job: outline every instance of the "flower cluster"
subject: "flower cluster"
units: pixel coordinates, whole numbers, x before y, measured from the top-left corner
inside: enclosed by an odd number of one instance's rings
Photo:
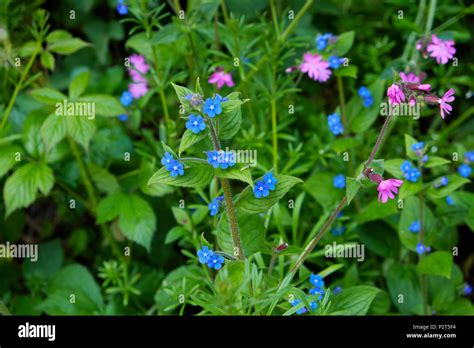
[[[197,253],[198,258],[200,263],[202,264],[206,264],[209,268],[217,270],[221,269],[225,261],[223,257],[219,254],[213,251],[206,246],[203,246],[202,249],[198,250]]]
[[[173,155],[168,152],[165,152],[165,156],[161,159],[161,164],[165,166],[166,170],[168,170],[169,171],[171,176],[174,177],[180,176],[184,175],[184,167],[182,163],[175,159],[174,159]]]
[[[310,274],[310,282],[314,287],[309,290],[309,294],[317,296],[317,300],[309,302],[311,312],[314,312],[318,307],[318,301],[322,300],[325,293],[324,287],[325,283],[320,275]],[[308,312],[308,310],[305,306],[296,311],[297,314],[303,314]],[[293,307],[298,305],[303,301],[300,299],[296,299],[290,303]]]
[[[210,211],[210,216],[214,216],[218,213],[219,209],[219,207],[224,198],[224,196],[220,196],[215,198],[208,204],[208,207]]]
[[[427,253],[431,251],[431,248],[428,246],[426,246],[421,242],[417,244],[416,248],[416,252],[421,255]]]
[[[373,105],[373,99],[370,91],[367,87],[363,86],[359,88],[358,91],[359,96],[363,99],[363,106],[367,108]]]
[[[124,0],[118,0],[117,6],[116,7],[117,11],[120,15],[124,15],[128,14],[128,7],[124,2]]]
[[[254,184],[254,189],[253,191],[256,198],[267,197],[271,191],[275,190],[277,179],[274,177],[272,172],[269,172],[264,175],[262,180],[257,181],[255,185]]]
[[[334,38],[332,34],[330,33],[327,33],[323,34],[319,34],[316,38],[316,45],[318,50],[321,51],[325,49],[331,41],[333,41]]]
[[[212,165],[215,169],[219,168],[224,169],[228,169],[226,168],[233,167],[236,163],[236,155],[234,151],[225,151],[221,150],[217,151],[213,150],[207,152],[207,162]]]
[[[421,174],[417,167],[413,166],[411,162],[407,161],[404,161],[400,167],[400,168],[403,173],[405,178],[409,181],[413,182],[417,182],[419,177],[421,176]]]
[[[217,88],[220,89],[224,86],[224,84],[228,86],[228,87],[232,87],[235,85],[233,81],[231,73],[227,73],[221,68],[217,68],[215,72],[211,75],[208,81],[208,83],[212,84],[216,84]]]
[[[438,64],[446,64],[450,59],[454,58],[454,54],[456,53],[456,49],[454,46],[455,43],[454,40],[444,40],[433,34],[431,37],[431,41],[424,39],[419,40],[416,44],[416,48],[425,58],[430,57],[435,59]]]
[[[329,115],[327,120],[330,131],[335,135],[338,135],[343,133],[344,132],[344,128],[341,122],[341,119],[339,115],[340,114],[334,113]]]
[[[465,163],[458,167],[458,173],[462,176],[466,178],[467,178],[471,175],[472,171],[472,169],[469,164],[472,162],[474,162],[474,151],[469,151],[464,154],[464,159]]]
[[[344,189],[346,185],[346,179],[344,175],[343,174],[339,174],[339,175],[334,176],[333,181],[333,185],[335,188]]]

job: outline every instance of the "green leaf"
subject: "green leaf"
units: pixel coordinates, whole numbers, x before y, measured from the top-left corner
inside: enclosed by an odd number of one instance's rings
[[[220,139],[230,139],[239,131],[242,121],[241,105],[245,103],[248,100],[232,99],[229,98],[229,100],[222,103],[222,113],[216,117],[218,124],[218,134]],[[239,95],[237,93],[237,98]],[[232,96],[235,97],[235,94]]]
[[[370,166],[374,171],[376,173],[382,176],[383,176],[384,172],[384,159],[376,159],[372,161]]]
[[[121,193],[116,193],[106,197],[100,201],[97,207],[97,223],[99,224],[113,220],[118,217],[119,219],[119,227],[123,234],[129,239],[143,246],[149,251],[151,247],[151,243],[154,232],[156,228],[156,217],[150,205],[138,195]]]
[[[346,191],[347,201],[347,205],[349,205],[352,200],[356,195],[361,187],[362,187],[361,183],[354,178],[348,177],[346,177]]]
[[[96,130],[95,120],[90,118],[90,121],[87,117],[77,116],[64,116],[66,120],[66,124],[67,134],[77,142],[83,146],[87,152],[89,148],[89,143]]]
[[[187,235],[187,230],[181,226],[175,226],[167,232],[165,239],[165,244],[170,244],[183,237]]]
[[[403,173],[401,169],[400,168],[402,164],[405,160],[403,159],[397,159],[399,158],[395,159],[386,160],[384,164],[385,171],[389,173],[394,177],[399,178],[403,177]],[[403,182],[406,183],[406,181]]]
[[[186,209],[182,208],[174,207],[172,207],[172,212],[175,219],[177,223],[181,225],[189,231],[192,231],[192,221]]]
[[[14,145],[3,145],[5,146],[0,146],[0,178],[4,176],[17,162],[15,159],[16,155],[16,153],[21,153],[21,149],[18,146]]]
[[[265,248],[265,229],[263,220],[259,215],[249,214],[237,211],[237,218],[243,250],[246,257],[249,257],[257,252],[262,252]],[[234,247],[230,228],[228,220],[227,214],[223,214],[217,228],[217,240],[220,248],[224,251],[234,256]]]
[[[348,121],[350,125],[350,129],[357,133],[361,133],[368,130],[380,115],[380,106],[384,93],[385,80],[377,80],[368,87],[373,97],[373,104],[368,108],[363,107],[362,100],[359,95],[354,95],[349,102],[347,106],[347,113]]]
[[[374,287],[366,286],[354,286],[346,289],[340,294],[335,298],[331,308],[333,308],[331,315],[365,315],[369,309],[372,302],[380,290]]]
[[[45,104],[52,105],[56,104],[57,103],[63,103],[63,102],[66,98],[66,96],[57,90],[50,88],[38,88],[31,91],[31,96],[38,101]]]
[[[63,262],[64,256],[63,250],[59,238],[45,243],[41,243],[38,247],[38,258],[35,262],[31,259],[25,260],[23,264],[23,273],[25,278],[30,285],[36,282],[48,280],[61,268]]]
[[[427,191],[427,196],[432,200],[440,199],[445,197],[462,186],[470,182],[470,180],[454,173],[453,175],[447,175],[448,181],[448,185],[443,187],[439,188],[430,187]]]
[[[332,265],[317,273],[317,274],[323,278],[324,278],[340,269],[344,267],[344,264],[332,264]]]
[[[252,189],[253,189],[254,185],[252,179],[251,171],[249,167],[240,168],[236,166],[233,166],[235,167],[224,169],[215,169],[216,176],[220,178],[225,178],[230,179],[239,180],[248,184],[249,184]]]
[[[396,231],[386,225],[379,222],[373,222],[360,226],[359,234],[361,242],[371,251],[380,256],[387,258],[394,258],[399,257],[400,247],[400,241]]]
[[[47,51],[43,51],[41,54],[40,59],[42,66],[52,71],[54,70],[55,66],[55,59],[53,55],[49,52]]]
[[[404,246],[413,251],[415,251],[418,243],[418,234],[410,231],[409,228],[412,223],[416,221],[420,221],[420,202],[418,197],[412,196],[405,200],[398,226],[398,232],[400,240]],[[435,219],[431,211],[426,204],[423,207],[422,227],[425,233],[425,244],[430,245],[433,239],[436,234],[434,230],[435,228]]]
[[[102,95],[98,94],[96,95],[89,95],[78,98],[78,102],[84,101],[82,102],[94,103],[96,116],[97,115],[109,117],[114,117],[126,113],[126,111],[121,104],[117,98],[107,95]]]
[[[350,77],[356,79],[357,77],[358,70],[356,66],[346,66],[348,67],[343,66],[334,71],[335,76],[344,77]]]
[[[330,146],[337,154],[341,154],[344,151],[358,146],[362,143],[359,139],[351,137],[343,137],[333,141]]]
[[[49,315],[96,315],[102,313],[104,304],[100,288],[93,277],[87,269],[81,265],[77,264],[72,264],[65,267],[58,272],[49,283],[47,292],[48,296],[47,299],[37,306],[39,310]],[[71,295],[74,295],[75,303],[70,303]]]
[[[355,34],[354,31],[349,31],[341,34],[337,37],[337,42],[336,40],[335,47],[336,55],[341,57],[342,56],[346,54],[351,48],[353,44]]]
[[[398,213],[398,209],[395,200],[388,200],[385,204],[380,202],[376,199],[370,203],[363,208],[356,217],[356,221],[359,225],[367,222],[376,220],[384,218]],[[378,194],[375,189],[374,195]]]
[[[71,82],[69,86],[69,94],[70,98],[75,99],[81,96],[87,87],[89,83],[90,76],[90,72],[91,71],[87,70],[76,75]]]
[[[151,40],[151,43],[155,45],[168,44],[172,44],[177,42],[180,38],[184,36],[184,32],[174,23],[169,23],[161,28],[160,30],[156,31]]]
[[[275,188],[275,190],[271,191],[268,197],[256,198],[251,187],[245,188],[239,196],[236,203],[236,209],[251,214],[257,214],[266,212],[269,209],[275,204],[295,185],[304,182],[300,179],[292,176],[280,175],[276,175],[277,182]]]
[[[451,253],[444,251],[437,251],[424,256],[420,260],[417,266],[418,271],[422,274],[438,275],[449,279],[451,278],[451,274],[453,262],[453,256]]]
[[[148,186],[152,186],[155,184],[164,184],[183,187],[194,187],[194,188],[207,186],[211,182],[214,175],[214,171],[212,167],[206,163],[199,163],[187,161],[182,161],[183,165],[185,165],[184,171],[184,175],[175,177],[171,176],[169,171],[164,167],[155,172],[148,182]]]
[[[418,141],[414,138],[407,134],[406,133],[404,137],[405,139],[405,147],[406,155],[413,160],[418,160],[418,156],[416,154],[411,148],[413,144],[418,143]]]
[[[178,97],[179,101],[181,105],[185,106],[189,104],[189,101],[185,99],[185,95],[186,96],[189,94],[193,94],[193,91],[185,87],[180,86],[173,83],[171,83]]]
[[[449,164],[452,162],[448,160],[441,157],[433,156],[429,156],[429,158],[427,162],[423,165],[427,168],[430,168],[439,166]]]
[[[326,210],[332,210],[332,209],[342,197],[341,193],[344,191],[338,189],[333,186],[333,180],[334,174],[325,172],[314,172],[305,183],[304,187],[307,192],[312,195],[315,200]]]
[[[38,44],[34,41],[28,41],[20,48],[19,55],[22,58],[30,56],[36,51]]]
[[[207,132],[201,132],[197,134],[193,133],[191,130],[187,129],[184,133],[181,139],[179,150],[179,155],[180,157],[182,153],[195,144],[201,141],[207,137]]]
[[[6,207],[6,216],[10,215],[15,209],[26,207],[33,203],[37,196],[37,192],[40,191],[47,196],[54,183],[53,171],[46,164],[31,162],[33,163],[28,163],[19,168],[6,180],[4,188],[4,199]]]
[[[411,196],[415,195],[423,189],[423,184],[420,180],[414,183],[407,180],[404,180],[399,190],[399,199],[405,199]]]
[[[40,130],[41,136],[43,141],[46,146],[46,150],[48,151],[52,148],[58,143],[66,137],[67,131],[67,121],[65,116],[59,116],[52,114],[45,119],[42,125]]]
[[[59,39],[52,41],[48,45],[48,50],[58,54],[64,55],[68,55],[73,53],[84,47],[90,46],[88,43],[78,38],[68,38],[66,39]]]
[[[423,312],[423,302],[418,275],[415,266],[407,264],[402,265],[397,263],[393,263],[388,270],[387,275],[387,284],[392,302],[402,314],[416,314],[421,315]]]
[[[108,171],[106,169],[92,163],[88,165],[88,169],[92,180],[99,191],[110,195],[119,191],[120,191],[120,186],[115,176]]]

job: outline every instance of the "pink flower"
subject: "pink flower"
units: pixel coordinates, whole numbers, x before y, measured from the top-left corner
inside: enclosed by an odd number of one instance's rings
[[[134,69],[142,74],[146,74],[148,72],[149,68],[148,64],[146,62],[145,57],[141,55],[134,54],[130,56],[129,59]]]
[[[316,81],[323,82],[327,81],[332,73],[330,69],[328,69],[329,63],[323,60],[321,56],[317,54],[312,54],[308,52],[303,55],[303,62],[299,66],[300,72],[307,73],[310,78]]]
[[[411,106],[415,106],[416,102],[416,99],[412,94],[409,99],[409,105]]]
[[[378,198],[378,202],[382,201],[382,203],[386,203],[388,199],[388,198],[393,199],[395,198],[394,193],[398,195],[398,187],[399,187],[403,184],[403,180],[393,179],[389,179],[380,182],[377,188],[378,193],[379,191]]]
[[[232,79],[232,77],[231,73],[227,73],[221,68],[217,68],[215,72],[211,75],[208,81],[208,83],[213,84],[217,84],[217,88],[220,89],[226,84],[228,87],[232,87],[235,85]]]
[[[447,103],[449,103],[455,100],[454,93],[455,93],[454,89],[449,89],[438,101],[440,105],[440,110],[441,116],[444,120],[445,114],[445,113],[449,115],[452,110],[452,106]]]
[[[387,93],[388,98],[389,96],[389,102],[392,104],[400,104],[401,101],[405,101],[405,96],[403,92],[398,85],[394,84],[393,84],[388,88]]]
[[[130,70],[129,73],[131,77],[134,82],[146,82],[145,76],[144,78],[138,71],[134,70]]]
[[[427,91],[429,91],[431,89],[431,85],[429,84],[421,84],[418,86],[418,90]]]
[[[131,93],[133,98],[137,99],[143,96],[148,92],[148,88],[147,84],[143,82],[138,82],[140,83],[132,83],[128,85],[128,89],[130,93]]]
[[[401,79],[405,82],[419,83],[421,82],[420,77],[412,73],[404,74],[406,73],[400,72],[399,75]]]
[[[433,34],[431,43],[427,47],[427,51],[430,52],[430,56],[436,59],[437,64],[447,64],[448,60],[453,58],[454,54],[456,51],[453,40],[448,40],[444,41]]]

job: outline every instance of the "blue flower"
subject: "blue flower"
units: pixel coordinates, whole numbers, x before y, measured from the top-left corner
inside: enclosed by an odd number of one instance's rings
[[[220,102],[224,102],[230,100],[226,97],[223,97],[217,93],[216,93],[214,98],[220,101]]]
[[[306,307],[303,307],[299,309],[295,312],[298,314],[303,314],[307,312],[307,311]],[[297,299],[290,303],[293,307],[294,307],[298,305],[303,301],[299,299]]]
[[[121,104],[126,107],[127,107],[132,104],[133,100],[132,94],[128,91],[124,91],[121,96],[120,99]]]
[[[122,122],[126,122],[128,119],[128,115],[126,114],[121,114],[117,116],[120,121]]]
[[[123,0],[119,0],[117,5],[116,7],[117,11],[120,15],[124,15],[128,14],[128,7],[124,2]]]
[[[275,188],[275,184],[277,183],[277,179],[273,176],[272,172],[269,172],[265,174],[263,178],[263,181],[267,186],[269,190],[274,190]]]
[[[225,261],[223,257],[215,253],[213,253],[210,257],[207,263],[209,268],[217,270],[221,269],[222,265],[224,262]]]
[[[207,154],[207,162],[212,165],[215,169],[219,168],[219,155],[218,151],[212,150],[214,151],[208,151]]]
[[[203,110],[205,114],[212,118],[218,115],[222,112],[221,101],[216,98],[213,99],[209,98],[205,101],[204,105]]]
[[[325,285],[324,281],[320,275],[311,274],[310,277],[310,283],[316,287],[316,288],[320,288],[324,286]]]
[[[219,196],[214,199],[209,203],[208,207],[210,211],[210,215],[213,216],[214,216],[218,213],[219,207],[220,202],[222,201],[224,197],[223,196]]]
[[[312,301],[310,304],[311,311],[314,312],[318,307],[318,305],[316,301]]]
[[[448,178],[445,176],[444,176],[440,178],[440,184],[443,186],[447,186],[449,182]]]
[[[198,115],[190,114],[187,122],[186,123],[186,128],[192,131],[192,133],[197,134],[206,128],[206,126],[202,117],[203,116]]]
[[[331,230],[332,235],[334,236],[338,236],[342,235],[345,231],[345,226],[339,226],[341,227],[336,227]]]
[[[474,151],[469,151],[464,154],[464,158],[468,161],[470,162],[474,162]]]
[[[359,96],[365,99],[366,98],[372,97],[370,90],[367,87],[363,86],[359,88],[358,91]]]
[[[236,163],[235,152],[231,151],[222,151],[219,156],[219,161],[221,170],[222,169],[226,169],[229,167],[233,167]]]
[[[161,164],[166,167],[167,170],[170,170],[171,168],[172,163],[174,160],[173,155],[168,152],[165,152],[164,156],[161,161]]]
[[[340,123],[332,126],[330,126],[330,128],[331,132],[335,135],[338,135],[343,133],[344,131],[343,125]]]
[[[455,205],[453,198],[450,196],[446,196],[446,203],[449,205]]]
[[[404,173],[409,171],[413,168],[412,163],[408,161],[404,161],[400,167],[400,168]]]
[[[254,184],[254,189],[253,191],[256,198],[267,197],[268,197],[270,192],[268,187],[266,183],[263,181],[257,181],[255,185]]]
[[[472,290],[473,290],[471,285],[467,283],[464,284],[463,293],[468,296],[472,294]]]
[[[424,148],[425,145],[424,142],[420,142],[412,144],[411,149],[414,151],[420,150]]]
[[[173,160],[169,166],[170,169],[166,168],[170,171],[170,175],[173,177],[180,176],[184,175],[184,168],[182,163],[177,160]]]
[[[197,93],[189,93],[191,94],[187,94],[184,98],[190,102],[194,107],[196,107],[202,104],[203,100],[203,96]]]
[[[468,164],[464,163],[458,169],[458,173],[463,177],[468,178],[471,174],[472,170],[470,166]]]
[[[422,163],[426,163],[429,159],[429,156],[428,155],[424,155],[422,158]]]
[[[346,185],[346,179],[344,175],[343,174],[339,174],[339,175],[334,176],[333,181],[333,186],[340,189],[344,189]]]
[[[201,264],[205,264],[209,262],[210,257],[214,254],[213,251],[208,248],[208,246],[203,246],[202,249],[201,249],[197,251],[197,255]]]
[[[325,290],[320,287],[316,287],[311,289],[310,289],[309,293],[312,295],[319,295],[318,300],[320,301],[322,300],[325,293]]]
[[[431,248],[424,245],[425,244],[419,243],[418,243],[416,247],[416,252],[421,255],[431,251]]]
[[[340,286],[336,286],[333,291],[332,293],[336,295],[337,294],[341,293],[342,291],[342,287]]]
[[[328,115],[328,120],[327,118],[328,124],[330,126],[342,123],[341,122],[341,120],[339,114],[335,113]]]
[[[337,69],[341,66],[342,62],[342,59],[336,56],[332,56],[328,58],[329,67],[333,69]]]
[[[417,182],[418,179],[421,175],[420,171],[416,168],[413,168],[408,171],[404,173],[405,177],[408,181],[415,182]]]
[[[371,107],[373,104],[373,100],[371,96],[370,97],[364,98],[363,101],[363,106],[367,108]]]
[[[323,50],[327,47],[328,41],[331,37],[332,36],[331,33],[328,33],[320,35],[317,36],[316,41],[317,49],[319,50]]]
[[[413,221],[409,227],[409,230],[414,233],[418,233],[420,231],[421,225],[419,221],[414,221],[414,223]]]

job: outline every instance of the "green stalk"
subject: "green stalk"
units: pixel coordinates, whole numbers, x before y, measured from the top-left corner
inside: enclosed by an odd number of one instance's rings
[[[436,13],[437,0],[430,0],[430,4],[429,9],[428,16],[425,28],[425,36],[427,36],[430,34],[432,27],[434,19],[435,11]]]
[[[272,125],[272,129],[273,161],[273,165],[275,173],[276,175],[278,172],[278,144],[277,123],[277,115],[276,104],[276,100],[274,96],[272,96],[271,101],[271,111]]]
[[[18,94],[21,90],[23,86],[24,81],[32,66],[36,57],[41,49],[41,43],[37,41],[37,45],[25,69],[22,74],[18,83],[17,84],[11,97],[8,105],[3,115],[2,121],[0,127],[2,131],[5,126],[17,97]]]
[[[337,76],[337,81],[339,100],[341,108],[341,115],[343,126],[344,126],[345,134],[347,137],[348,125],[346,115],[346,109],[344,92],[343,87],[342,78],[339,76]]]
[[[274,0],[270,0],[270,4],[272,16],[275,32],[277,38],[279,41],[280,35],[280,30],[279,28],[277,14],[275,6]]]

